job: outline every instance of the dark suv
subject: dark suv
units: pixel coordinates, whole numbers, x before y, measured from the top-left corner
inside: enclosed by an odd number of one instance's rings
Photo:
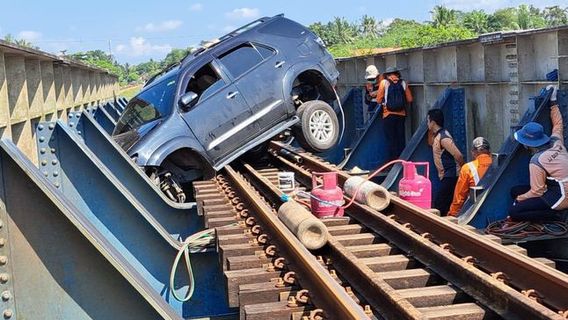
[[[259,19],[205,45],[194,51],[177,64],[168,68],[148,82],[139,94],[129,102],[113,133],[114,139],[174,201],[185,201],[183,185],[201,177],[210,178],[214,172],[248,151],[261,150],[268,140],[289,128],[304,148],[318,152],[327,150],[337,143],[340,130],[336,113],[331,106],[338,98],[334,88],[339,73],[334,60],[318,37],[302,25],[278,15]]]

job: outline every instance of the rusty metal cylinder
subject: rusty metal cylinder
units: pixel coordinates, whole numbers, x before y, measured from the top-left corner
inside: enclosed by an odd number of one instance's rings
[[[288,201],[279,207],[278,212],[278,217],[296,236],[305,247],[311,250],[315,250],[321,248],[327,243],[328,235],[327,229],[323,222],[318,219],[314,216],[305,208],[299,204],[293,201]]]
[[[364,204],[378,211],[383,210],[389,206],[390,202],[391,196],[388,190],[381,186],[358,176],[353,176],[346,181],[343,188],[346,194],[352,198],[359,188],[359,191],[356,196],[356,201]]]

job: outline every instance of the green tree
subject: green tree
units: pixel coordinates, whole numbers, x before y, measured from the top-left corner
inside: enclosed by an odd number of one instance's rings
[[[489,15],[482,10],[473,10],[475,11],[468,12],[463,15],[463,25],[470,30],[478,34],[485,33],[489,31]]]
[[[458,20],[459,11],[452,9],[446,7],[441,5],[436,5],[431,12],[432,18],[432,23],[434,27],[447,26],[457,24]]]
[[[503,8],[505,9],[496,10],[493,14],[489,15],[488,20],[488,31],[492,32],[499,31],[511,30],[520,29],[518,24],[516,8]]]
[[[562,8],[557,5],[556,6],[546,7],[543,12],[543,14],[546,20],[547,26],[554,27],[568,24],[568,8]]]
[[[179,62],[190,52],[191,48],[182,49],[174,48],[169,52],[161,63],[161,67],[166,67],[175,63]]]
[[[333,21],[328,24],[328,27],[332,37],[334,43],[345,44],[353,42],[357,35],[357,27],[346,20],[345,18],[335,17]]]
[[[365,15],[361,18],[361,22],[359,28],[359,32],[360,36],[365,37],[369,37],[374,38],[378,37],[379,33],[379,25],[376,19],[373,17],[366,15]]]
[[[19,46],[33,49],[37,50],[41,49],[37,46],[36,46],[31,42],[27,40],[23,39],[18,39],[13,36],[10,34],[6,34],[4,38],[4,41],[8,42],[8,43],[17,45]]]
[[[522,3],[517,9],[517,23],[520,29],[525,29],[540,28],[547,26],[545,20],[539,9],[533,6],[528,6]]]

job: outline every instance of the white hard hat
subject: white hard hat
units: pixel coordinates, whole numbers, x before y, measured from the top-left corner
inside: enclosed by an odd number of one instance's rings
[[[378,70],[375,65],[368,65],[365,71],[365,79],[367,80],[371,80],[376,78],[379,74]]]

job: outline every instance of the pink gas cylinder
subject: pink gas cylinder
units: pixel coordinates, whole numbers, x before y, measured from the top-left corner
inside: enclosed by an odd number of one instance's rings
[[[343,197],[343,191],[337,185],[337,173],[333,172],[328,172],[322,173],[312,172],[311,210],[314,215],[319,218],[340,217],[344,215],[344,210],[341,206],[344,204]],[[317,180],[318,177],[321,177],[322,184],[320,185]]]
[[[405,162],[402,163],[403,167],[403,177],[399,183],[399,194],[400,198],[413,204],[425,209],[431,209],[431,182],[429,179],[429,162]],[[416,167],[418,165],[425,165],[425,169],[426,177],[417,174]]]

